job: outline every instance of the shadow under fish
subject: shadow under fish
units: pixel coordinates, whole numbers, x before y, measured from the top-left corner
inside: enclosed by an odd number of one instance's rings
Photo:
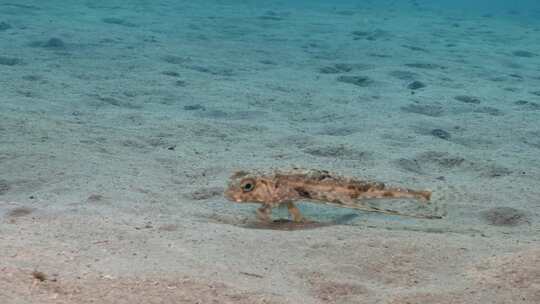
[[[308,221],[300,222],[296,222],[292,220],[288,219],[277,219],[269,222],[257,221],[253,221],[238,225],[237,226],[250,229],[280,230],[284,231],[305,230],[313,229],[331,226],[341,225],[345,225],[349,223],[360,215],[352,213],[340,216],[330,221],[326,222]]]

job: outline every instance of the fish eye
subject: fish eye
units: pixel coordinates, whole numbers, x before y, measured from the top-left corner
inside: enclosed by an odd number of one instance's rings
[[[252,191],[255,187],[255,183],[254,181],[250,179],[250,180],[243,181],[240,186],[241,188],[244,192],[248,192]]]

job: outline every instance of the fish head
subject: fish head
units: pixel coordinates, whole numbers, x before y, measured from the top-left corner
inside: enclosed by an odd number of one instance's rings
[[[243,171],[236,172],[230,177],[229,184],[224,194],[227,199],[233,202],[240,203],[262,203],[264,204],[272,202],[272,188],[273,182],[268,178],[262,175],[258,175]]]

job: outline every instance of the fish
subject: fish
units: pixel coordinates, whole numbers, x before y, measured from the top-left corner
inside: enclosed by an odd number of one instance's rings
[[[230,201],[237,203],[257,203],[262,205],[256,212],[258,218],[263,221],[271,221],[272,209],[276,207],[286,206],[294,222],[302,222],[306,220],[295,203],[303,201],[384,214],[429,219],[443,218],[437,215],[405,214],[394,210],[384,209],[366,205],[361,201],[371,199],[414,199],[426,205],[431,200],[432,192],[428,190],[416,190],[399,187],[390,187],[381,182],[346,177],[324,170],[295,168],[291,170],[275,170],[269,173],[260,172],[238,171],[231,174],[224,196]]]

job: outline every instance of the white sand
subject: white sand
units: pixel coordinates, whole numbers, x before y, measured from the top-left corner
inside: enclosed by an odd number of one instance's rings
[[[0,20],[11,27],[0,32],[0,162],[0,303],[299,303],[540,303],[540,294],[540,48],[540,23],[534,23],[534,12],[441,11],[404,5],[400,7],[265,5],[253,0],[233,5],[226,2],[160,1],[150,4],[133,1],[25,1],[0,4]],[[295,230],[252,229],[255,205],[232,205],[220,195],[230,173],[238,169],[288,168],[294,166],[323,169],[410,187],[434,190],[433,206],[423,210],[402,202],[382,202],[403,210],[442,214],[443,220],[414,220],[304,204],[300,207],[309,219],[327,222],[354,212],[359,215],[347,224]],[[337,80],[349,76],[369,77],[360,86]],[[416,80],[427,85],[413,93],[406,87]],[[48,277],[42,282],[32,277],[32,271],[41,271]],[[51,38],[60,38],[65,44],[58,46]]]

